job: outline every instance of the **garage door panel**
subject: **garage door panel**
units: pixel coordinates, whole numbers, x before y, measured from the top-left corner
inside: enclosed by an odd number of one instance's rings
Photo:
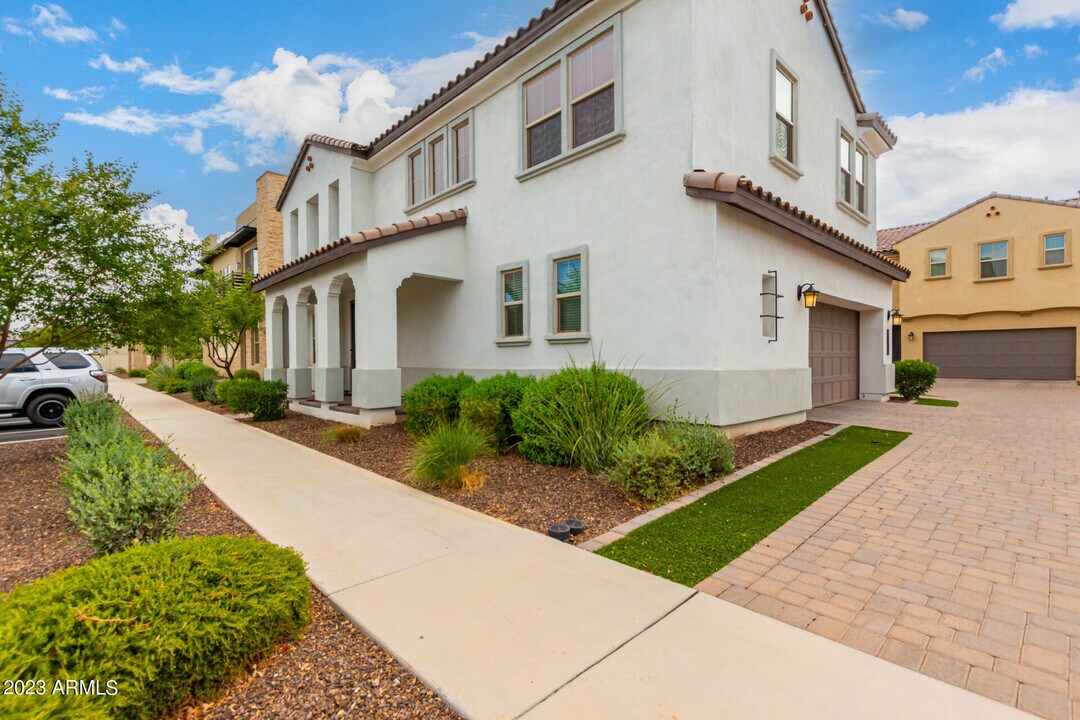
[[[859,386],[858,337],[859,316],[857,312],[828,305],[819,305],[810,312],[810,339],[809,362],[812,373],[812,402],[814,407],[857,399]]]
[[[924,356],[927,361],[939,366],[941,378],[955,378],[1069,380],[1075,378],[1076,358],[1076,328],[1042,328],[1036,329],[927,333],[924,337]]]

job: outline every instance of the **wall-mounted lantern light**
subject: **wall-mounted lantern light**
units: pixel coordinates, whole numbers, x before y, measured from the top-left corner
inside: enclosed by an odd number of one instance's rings
[[[910,341],[914,341],[915,339],[915,333],[912,331],[908,333],[908,340]]]
[[[890,311],[889,315],[892,319],[892,323],[894,326],[898,326],[902,325],[903,317],[902,313],[899,310],[895,309]]]
[[[817,304],[819,293],[814,287],[813,283],[798,285],[797,297],[803,301],[806,308],[811,309],[815,308]]]

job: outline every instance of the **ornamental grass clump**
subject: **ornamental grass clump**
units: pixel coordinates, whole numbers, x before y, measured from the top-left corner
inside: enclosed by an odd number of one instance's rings
[[[460,418],[452,422],[442,423],[419,440],[409,459],[408,468],[409,473],[419,487],[464,488],[476,489],[482,482],[477,473],[469,468],[469,464],[478,458],[490,456],[494,453],[489,434]]]
[[[0,596],[0,676],[8,680],[42,681],[46,692],[33,695],[0,695],[0,716],[7,718],[57,718],[147,720],[172,716],[186,700],[209,699],[221,685],[235,678],[260,654],[272,650],[278,641],[297,638],[311,620],[311,592],[303,561],[296,552],[253,537],[212,536],[135,547],[64,570]],[[54,692],[54,682],[97,680],[98,693],[65,694]]]
[[[358,426],[348,425],[336,425],[323,431],[322,438],[325,443],[330,444],[355,444],[361,441],[366,433],[365,429]]]

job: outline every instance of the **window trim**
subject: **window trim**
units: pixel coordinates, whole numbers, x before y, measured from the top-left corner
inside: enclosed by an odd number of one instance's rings
[[[859,138],[858,134],[849,129],[843,122],[838,120],[837,125],[836,142],[834,158],[836,165],[836,186],[837,206],[842,210],[864,225],[870,225],[870,210],[872,206],[871,187],[871,160],[873,156],[869,149]],[[855,174],[856,160],[855,156],[859,148],[865,153],[866,159],[864,166],[866,193],[866,212],[860,211],[855,204],[856,196],[856,181]],[[851,175],[852,202],[847,201],[842,192],[842,178],[843,172],[840,160],[843,137],[850,141],[850,146],[848,159]]]
[[[469,109],[410,147],[404,154],[406,161],[406,181],[405,214],[411,214],[474,186],[476,182],[475,172],[476,128],[474,117],[474,109]],[[455,183],[457,173],[453,130],[466,122],[470,128],[469,178]],[[443,152],[446,158],[446,188],[437,193],[433,193],[433,182],[430,144],[441,137],[444,144]],[[411,160],[419,152],[421,156],[421,168],[423,175],[424,197],[418,199],[413,196],[413,177]]]
[[[531,306],[529,260],[525,260],[499,265],[496,269],[496,336],[494,343],[500,347],[519,347],[531,344],[530,324]],[[506,337],[505,332],[505,318],[504,313],[505,303],[503,281],[505,273],[520,270],[522,274],[523,335],[518,337]]]
[[[1039,260],[1038,269],[1043,270],[1048,270],[1069,267],[1072,265],[1072,245],[1071,230],[1066,229],[1040,233],[1039,254]],[[1063,263],[1050,264],[1046,263],[1046,238],[1058,235],[1064,236],[1064,244]]]
[[[546,270],[548,289],[548,319],[546,341],[551,344],[587,343],[591,341],[589,317],[588,245],[583,245],[547,254]],[[581,328],[579,332],[557,333],[557,287],[556,283],[557,261],[566,259],[580,255],[582,268],[581,273]]]
[[[925,280],[944,280],[952,277],[952,269],[951,246],[937,246],[926,248],[926,263]],[[945,275],[936,276],[932,276],[932,267],[935,263],[931,262],[931,253],[938,250],[944,250],[946,254],[945,263]]]
[[[1013,279],[1013,238],[999,238],[990,240],[978,240],[974,242],[975,260],[975,282],[980,283],[1005,281]],[[999,277],[993,277],[983,278],[981,272],[982,268],[981,249],[983,245],[1002,243],[1003,241],[1006,245],[1006,275]]]
[[[595,27],[533,67],[517,80],[518,110],[518,172],[515,176],[519,183],[621,141],[626,135],[623,123],[623,91],[621,15],[617,14]],[[570,75],[570,56],[609,32],[613,32],[614,58],[614,128],[612,132],[576,147],[572,146],[572,117]],[[560,130],[561,151],[559,155],[530,167],[527,163],[525,85],[552,68],[555,64],[559,64],[560,80],[560,112],[564,115]],[[600,89],[596,89],[580,99],[591,96]]]
[[[800,149],[799,136],[799,117],[800,113],[799,102],[799,94],[800,80],[799,76],[774,48],[770,55],[771,60],[770,64],[769,85],[770,101],[769,106],[770,112],[768,128],[770,132],[769,147],[769,158],[771,163],[795,179],[802,177],[804,173],[799,166],[799,153]],[[777,102],[775,74],[778,70],[788,77],[792,84],[792,125],[792,155],[793,159],[789,160],[777,151],[775,127],[777,116]]]

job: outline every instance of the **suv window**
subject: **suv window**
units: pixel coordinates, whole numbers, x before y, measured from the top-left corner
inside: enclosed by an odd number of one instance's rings
[[[57,368],[65,370],[83,369],[91,366],[90,361],[80,354],[69,352],[55,353],[57,352],[48,352],[44,354]]]
[[[3,353],[0,357],[0,372],[7,370],[19,362],[26,359],[27,356],[23,353]],[[22,373],[29,373],[38,372],[38,368],[30,361],[12,369],[9,374]]]

